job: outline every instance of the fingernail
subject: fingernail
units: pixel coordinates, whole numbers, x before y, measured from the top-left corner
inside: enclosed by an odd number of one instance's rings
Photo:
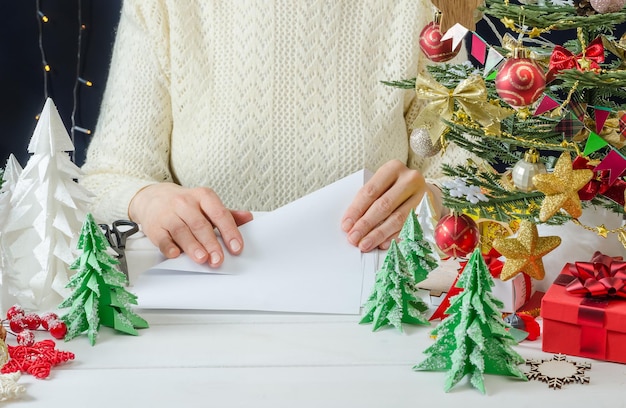
[[[233,239],[230,241],[230,245],[231,251],[232,251],[236,253],[240,251],[241,247],[241,245],[237,239]]]
[[[355,231],[349,235],[348,239],[353,245],[357,245],[362,237],[362,235],[359,231]]]
[[[221,258],[219,254],[220,253],[214,252],[210,254],[210,263],[212,264],[216,264],[220,262]]]
[[[203,259],[206,253],[202,250],[201,249],[197,249],[194,253],[194,255],[198,260]]]
[[[178,249],[175,247],[171,247],[165,252],[167,252],[166,255],[168,258],[172,258],[177,256],[179,253],[178,254]]]
[[[369,251],[371,248],[372,244],[372,240],[368,238],[366,238],[361,241],[359,245],[359,249],[364,252]]]
[[[342,226],[342,230],[345,232],[349,231],[353,226],[354,225],[354,221],[350,218],[347,218],[343,221]]]

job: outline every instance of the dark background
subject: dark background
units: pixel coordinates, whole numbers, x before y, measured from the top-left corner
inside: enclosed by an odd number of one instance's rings
[[[69,132],[73,110],[76,126],[94,130],[108,71],[111,51],[120,12],[121,0],[39,0],[40,9],[50,21],[42,24],[41,36],[47,62],[51,68],[48,78],[48,94],[54,101]],[[14,154],[23,167],[29,158],[27,147],[36,123],[36,117],[40,112],[45,101],[43,61],[39,46],[40,30],[38,26],[37,0],[17,0],[13,1],[0,1],[0,13],[3,17],[0,27],[0,167],[4,167],[10,153]],[[75,163],[82,164],[90,135],[74,131]],[[93,87],[79,86],[74,110],[74,88],[78,71],[83,78],[92,82]],[[79,33],[81,33],[81,65],[77,66]],[[79,7],[81,20],[85,27],[82,33],[79,29]]]

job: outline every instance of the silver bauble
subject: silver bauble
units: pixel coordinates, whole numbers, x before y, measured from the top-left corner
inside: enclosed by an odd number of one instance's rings
[[[532,179],[537,174],[547,173],[545,165],[539,161],[539,155],[535,149],[530,149],[521,160],[516,163],[511,172],[512,180],[516,188],[522,191],[527,192],[531,191],[535,189]]]
[[[410,136],[409,143],[412,150],[417,156],[422,157],[430,157],[436,155],[441,149],[441,143],[439,139],[435,145],[432,144],[429,131],[423,128],[419,128],[413,130]]]
[[[597,13],[601,14],[617,12],[623,9],[626,4],[626,0],[590,0],[590,5]]]

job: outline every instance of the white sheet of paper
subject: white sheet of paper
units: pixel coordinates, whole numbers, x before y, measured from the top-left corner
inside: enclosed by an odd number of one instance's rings
[[[267,311],[350,314],[359,314],[363,294],[372,287],[364,279],[364,272],[372,277],[376,270],[366,270],[377,266],[375,261],[363,261],[362,256],[377,257],[376,253],[364,254],[348,243],[345,234],[340,228],[341,217],[368,175],[362,170],[248,223],[239,228],[245,240],[244,251],[238,257],[226,254],[222,267],[215,269],[196,264],[184,255],[160,264],[140,275],[132,289],[138,296],[140,308],[175,309],[254,310]]]

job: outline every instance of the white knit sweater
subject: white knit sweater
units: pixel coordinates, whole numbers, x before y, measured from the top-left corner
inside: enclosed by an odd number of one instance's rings
[[[415,77],[420,60],[418,40],[420,30],[434,16],[428,0],[124,0],[110,74],[96,131],[88,152],[82,184],[97,195],[92,211],[100,221],[126,218],[129,201],[139,189],[153,182],[173,181],[187,187],[206,186],[215,190],[228,208],[269,211],[364,167],[373,170],[394,157],[422,169],[427,177],[438,177],[441,160],[466,157],[454,148],[427,161],[409,157],[407,126],[415,115],[414,92],[387,87],[380,82]]]

